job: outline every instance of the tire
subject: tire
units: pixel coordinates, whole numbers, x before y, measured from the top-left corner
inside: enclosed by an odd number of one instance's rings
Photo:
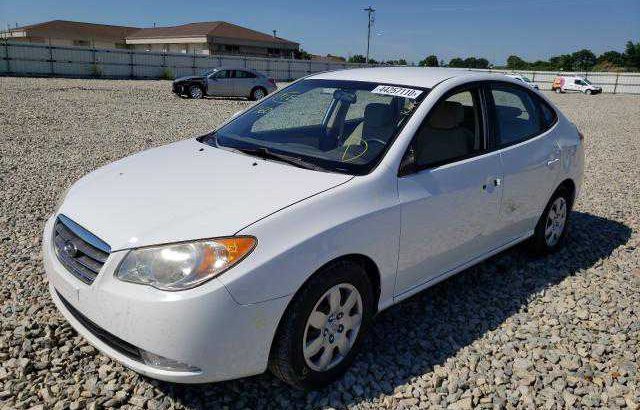
[[[188,92],[189,97],[193,99],[199,99],[203,98],[204,94],[202,88],[197,85],[193,85],[189,87]]]
[[[590,95],[592,94],[592,90],[588,89],[586,91],[585,89],[585,94]]]
[[[562,92],[561,88],[556,88],[555,91],[557,94],[561,94]]]
[[[549,201],[535,228],[534,234],[529,243],[531,251],[536,254],[541,255],[553,253],[562,247],[566,241],[573,199],[570,193],[566,188],[562,186],[558,188]],[[564,216],[558,216],[559,214]]]
[[[344,260],[331,263],[319,271],[297,292],[282,318],[272,346],[269,362],[269,369],[276,377],[297,388],[308,389],[320,388],[334,381],[344,373],[358,352],[363,336],[370,324],[375,308],[375,300],[371,284],[363,267],[354,262]],[[347,311],[331,310],[330,295],[334,294],[338,287],[338,305],[343,308],[353,302],[353,307]],[[360,325],[356,328],[358,311],[360,311]],[[323,360],[325,353],[330,356],[328,360]],[[314,323],[322,323],[314,327]],[[324,370],[320,368],[326,363]],[[340,352],[345,348],[344,355]]]
[[[250,96],[250,100],[255,101],[264,98],[267,94],[267,90],[262,87],[256,87],[251,91]]]

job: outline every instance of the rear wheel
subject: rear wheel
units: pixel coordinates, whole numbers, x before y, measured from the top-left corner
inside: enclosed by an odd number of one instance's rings
[[[530,244],[533,251],[539,254],[551,253],[559,249],[564,243],[566,239],[570,213],[572,202],[572,198],[568,190],[561,186],[554,194],[547,205],[535,229],[534,235],[531,240]]]
[[[588,89],[586,91],[585,89],[585,94],[590,95],[592,94],[592,90]]]
[[[203,98],[203,92],[201,87],[196,85],[192,85],[189,89],[189,94],[190,98],[195,99],[199,99]]]
[[[256,87],[251,91],[250,95],[250,99],[254,101],[259,100],[263,98],[267,95],[267,91],[264,88],[260,87]]]
[[[555,91],[557,94],[563,93],[562,92],[561,88],[556,88]]]
[[[349,366],[356,354],[364,333],[372,317],[374,306],[372,288],[364,269],[359,265],[350,261],[339,261],[324,268],[311,278],[293,299],[283,318],[273,343],[269,366],[272,373],[282,380],[298,388],[317,388],[329,384],[342,375]]]

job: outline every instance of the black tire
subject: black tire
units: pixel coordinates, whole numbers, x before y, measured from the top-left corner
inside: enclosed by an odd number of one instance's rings
[[[585,91],[585,94],[590,95],[592,94],[592,90],[588,89]]]
[[[562,92],[561,88],[556,88],[555,91],[557,94],[563,93]]]
[[[249,98],[250,100],[255,101],[262,98],[266,97],[268,93],[266,89],[262,87],[256,87],[251,90],[251,92]],[[263,94],[262,97],[258,97],[260,92],[264,93]]]
[[[529,242],[529,248],[534,254],[541,255],[553,253],[562,247],[566,241],[569,226],[571,210],[573,203],[573,198],[570,192],[564,186],[560,186],[554,193],[548,203],[536,226],[533,236]],[[545,233],[546,228],[549,221],[549,214],[554,204],[558,198],[563,198],[566,204],[566,216],[562,232],[556,242],[552,244],[548,243]]]
[[[371,322],[375,308],[375,300],[371,284],[363,267],[352,261],[344,260],[331,263],[320,270],[297,292],[284,314],[273,342],[269,362],[269,370],[277,377],[283,381],[297,388],[308,389],[319,388],[331,383],[341,376],[351,364],[358,351],[364,335]],[[325,371],[316,371],[307,365],[303,352],[304,334],[307,321],[315,306],[327,291],[336,285],[344,283],[349,284],[356,288],[360,294],[363,308],[361,324],[354,343],[350,350],[339,363]]]
[[[193,85],[189,87],[188,92],[189,97],[193,99],[199,99],[203,98],[204,94],[203,88],[197,85]]]

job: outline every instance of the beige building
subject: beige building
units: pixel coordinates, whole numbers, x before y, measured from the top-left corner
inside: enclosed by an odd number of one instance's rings
[[[0,37],[12,41],[21,41],[33,43],[44,43],[53,45],[104,48],[127,48],[142,51],[206,54],[239,55],[246,56],[294,58],[299,49],[299,43],[222,21],[194,23],[169,27],[141,28],[57,20],[21,27],[0,33]]]
[[[127,48],[125,38],[128,35],[140,29],[136,27],[130,27],[57,20],[15,28],[4,32],[0,32],[0,37],[12,41],[17,41],[33,43],[43,43],[61,46],[70,46],[104,48]]]
[[[283,57],[292,58],[299,49],[298,43],[222,21],[204,22],[168,27],[143,28],[126,36],[126,43],[138,50],[206,54],[212,55],[217,54],[268,57]]]

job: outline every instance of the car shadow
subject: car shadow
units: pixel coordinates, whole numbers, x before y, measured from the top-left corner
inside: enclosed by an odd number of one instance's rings
[[[408,383],[411,379],[429,372],[462,349],[496,328],[527,305],[532,298],[566,278],[595,265],[629,240],[632,232],[630,227],[616,221],[583,212],[573,212],[568,245],[553,255],[542,257],[532,257],[523,246],[516,246],[454,276],[381,313],[363,341],[363,348],[350,369],[342,379],[322,390],[306,392],[293,389],[268,373],[239,380],[201,385],[181,385],[146,379],[173,400],[191,408],[313,408],[328,406],[339,408],[379,398],[381,394],[393,395],[396,387]]]

